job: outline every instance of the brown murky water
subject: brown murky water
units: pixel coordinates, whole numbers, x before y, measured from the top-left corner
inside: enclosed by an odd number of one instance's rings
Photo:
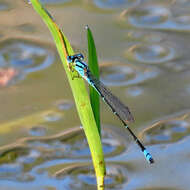
[[[42,0],[66,35],[75,49],[79,52],[85,52],[87,48],[87,42],[84,26],[88,24],[93,32],[97,48],[101,73],[101,80],[124,102],[130,107],[136,119],[135,123],[131,126],[149,149],[156,161],[154,165],[148,165],[139,149],[107,107],[103,103],[101,108],[102,112],[103,142],[107,166],[106,189],[115,190],[189,190],[190,186],[189,176],[190,166],[190,136],[190,60],[190,0],[184,0],[98,0]],[[33,9],[26,1],[0,0],[0,124],[0,190],[7,190],[28,189],[33,190],[61,190],[96,189],[96,184],[88,147],[75,108],[71,91],[53,41],[47,28]]]

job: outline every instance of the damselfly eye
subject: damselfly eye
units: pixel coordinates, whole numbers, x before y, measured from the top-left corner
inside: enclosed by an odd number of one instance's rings
[[[68,63],[73,62],[72,57],[73,56],[67,56],[67,61],[70,62]]]
[[[81,54],[76,54],[76,57],[82,61],[83,59],[84,61],[84,56]]]
[[[67,58],[68,62],[74,62],[76,60],[80,60],[80,61],[84,60],[84,56],[81,54],[76,54],[74,55],[68,56]]]

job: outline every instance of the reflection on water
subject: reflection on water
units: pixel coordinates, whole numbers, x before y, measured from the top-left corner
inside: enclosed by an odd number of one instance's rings
[[[68,110],[72,108],[73,107],[73,103],[67,100],[58,100],[58,102],[57,100],[55,104],[59,110]]]
[[[34,126],[29,130],[29,134],[32,136],[45,136],[46,134],[46,128],[43,126]]]
[[[73,160],[73,163],[76,159],[80,160],[86,158],[90,158],[90,153],[88,149],[88,145],[84,136],[83,131],[79,128],[73,128],[63,132],[62,134],[46,137],[40,137],[36,136],[20,139],[18,143],[13,143],[1,150],[0,165],[0,180],[8,180],[18,182],[25,181],[26,182],[37,180],[41,173],[39,173],[39,168],[44,170],[47,166],[51,172],[51,168],[57,168],[53,175],[58,177],[69,174],[73,183],[76,177],[80,180],[81,185],[85,185],[85,183],[89,183],[89,185],[92,185],[90,181],[90,174],[92,170],[88,168],[80,167],[80,164],[75,164],[70,167],[66,164],[66,168],[62,167],[57,167],[60,163],[64,163],[64,159],[67,162]],[[126,149],[125,144],[126,139],[122,139],[119,134],[115,131],[106,127],[103,133],[103,142],[105,155],[111,157],[118,154],[122,152]],[[108,171],[108,175],[106,181],[109,186],[115,186],[120,185],[127,179],[124,176],[122,167],[114,167],[114,165],[110,165]],[[93,184],[95,187],[95,182],[94,173],[92,174]],[[46,176],[47,180],[52,177]],[[16,146],[12,149],[13,144]],[[75,166],[77,170],[75,172]],[[23,179],[22,176],[26,176]],[[67,181],[65,177],[63,179]],[[81,174],[78,176],[79,172]]]
[[[90,155],[86,141],[82,130],[79,128],[72,128],[57,135],[42,137],[31,137],[20,139],[20,142],[15,143],[16,146],[13,149],[11,144],[2,150],[1,149],[0,166],[0,179],[4,184],[9,181],[18,186],[24,187],[25,183],[30,184],[37,183],[39,188],[40,180],[44,180],[42,185],[46,185],[52,184],[57,190],[62,183],[65,186],[60,189],[76,189],[81,188],[96,189],[96,183],[94,171],[90,162],[89,164]],[[163,149],[163,146],[159,146],[160,141],[154,141],[155,146],[148,147],[156,159],[155,165],[151,166],[142,159],[143,156],[135,144],[132,145],[129,150],[125,147],[127,143],[125,138],[121,139],[121,134],[116,132],[118,131],[109,126],[104,128],[102,139],[103,141],[104,151],[108,158],[112,160],[115,156],[115,161],[111,162],[107,162],[107,173],[105,181],[106,189],[125,189],[126,185],[130,189],[140,189],[144,186],[151,190],[165,188],[160,183],[158,179],[163,180],[162,184],[163,184],[169,189],[175,189],[177,183],[185,187],[187,183],[184,184],[185,179],[168,184],[164,179],[169,174],[171,170],[176,170],[176,162],[182,164],[181,159],[183,160],[183,164],[186,168],[187,171],[190,167],[188,159],[190,152],[182,152],[181,146],[185,148],[189,146],[189,138],[186,138],[178,144],[173,142],[177,140],[175,139],[169,142],[171,143]],[[190,116],[189,112],[188,112],[167,120],[168,126],[162,125],[159,130],[162,133],[166,129],[167,135],[172,137],[182,133],[184,135],[190,133],[185,129],[189,127],[188,123]],[[157,124],[156,124],[144,131],[141,137],[148,142],[147,138],[145,135],[158,134]],[[168,167],[164,175],[159,176],[158,168],[160,167],[165,168],[167,163]],[[107,144],[110,144],[110,153],[106,154]],[[122,145],[123,147],[123,151],[113,151],[118,148]],[[184,157],[176,157],[177,153],[181,155],[183,153]],[[173,177],[179,176],[180,175],[174,172]],[[170,160],[170,165],[165,161]],[[170,156],[172,156],[172,161]]]
[[[168,45],[154,44],[137,44],[139,45],[135,45],[128,49],[126,53],[127,58],[144,63],[152,64],[155,63],[164,63],[168,61],[172,60],[176,57],[176,53],[173,48],[166,46]]]
[[[8,10],[10,7],[8,3],[4,2],[0,2],[0,11]]]
[[[105,85],[110,86],[123,86],[134,85],[142,83],[147,80],[149,80],[156,77],[160,72],[158,68],[154,67],[144,68],[146,67],[139,66],[137,67],[131,64],[126,65],[117,63],[113,63],[111,67],[109,63],[109,65],[102,68],[100,72],[101,72],[101,80]]]
[[[130,14],[129,19],[133,24],[133,22],[140,25],[142,23],[143,25],[152,27],[162,25],[168,20],[171,15],[170,11],[167,8],[159,6],[145,6],[147,7],[143,7],[133,10]]]
[[[102,9],[110,9],[123,8],[127,8],[135,6],[139,4],[141,0],[116,0],[118,1],[114,0],[93,0],[94,4],[98,7]]]
[[[12,40],[10,41],[4,41],[0,46],[1,46],[0,53],[2,62],[1,63],[1,67],[12,67],[10,66],[17,68],[22,69],[27,73],[38,71],[47,67],[51,64],[52,64],[52,59],[51,52],[48,51],[43,48],[42,48],[37,45],[19,41]]]
[[[72,166],[65,168],[64,168],[60,171],[56,172],[55,175],[58,178],[63,180],[68,189],[78,189],[79,187],[82,189],[96,189],[96,177],[95,179],[93,168],[86,164],[79,164],[77,165]],[[107,175],[105,179],[105,183],[106,189],[110,190],[113,189],[123,189],[123,188],[127,183],[128,179],[127,178],[127,168],[126,168],[121,165],[112,163],[108,163],[107,166]]]
[[[105,181],[106,189],[133,190],[188,190],[190,186],[189,177],[190,166],[189,161],[190,154],[189,147],[190,121],[189,102],[190,86],[189,62],[190,58],[189,48],[190,40],[189,34],[190,28],[190,0],[184,0],[117,0],[79,0],[42,0],[70,40],[71,44],[77,47],[80,53],[85,51],[86,45],[83,29],[84,25],[89,24],[93,31],[101,67],[101,81],[114,90],[122,100],[126,99],[133,111],[137,121],[130,126],[151,153],[155,160],[155,165],[148,165],[138,147],[133,141],[126,130],[122,128],[118,122],[108,109],[103,107],[103,113],[101,118],[103,127],[102,134],[103,148],[107,165],[107,175]],[[76,112],[71,92],[59,59],[54,57],[56,50],[49,47],[55,46],[46,27],[30,5],[23,1],[11,1],[5,0],[0,2],[0,22],[1,26],[0,37],[0,86],[8,86],[0,89],[0,109],[1,113],[0,130],[0,189],[18,190],[41,190],[96,189],[96,180],[92,166],[90,153],[83,129],[75,126],[80,126],[79,120],[76,116]]]
[[[62,118],[62,114],[58,113],[59,112],[55,113],[57,112],[54,112],[50,113],[46,114],[48,115],[44,115],[44,119],[47,121],[52,122],[60,120]]]
[[[131,41],[139,42],[154,43],[159,43],[165,40],[163,38],[159,33],[157,34],[158,33],[153,33],[146,31],[147,32],[133,30],[130,32],[128,32],[127,39]]]
[[[145,3],[138,6],[128,12],[124,11],[121,15],[121,19],[123,23],[128,23],[128,22],[136,27],[153,29],[162,30],[166,30],[185,31],[189,31],[190,29],[190,15],[188,11],[188,6],[183,6],[183,9],[181,6],[181,9],[177,7],[175,3],[171,3],[172,1],[167,4],[167,0],[165,5],[159,4],[158,2],[154,2],[147,4],[146,0]],[[178,8],[179,9],[175,12],[176,8]]]
[[[32,43],[20,40],[9,40],[7,41],[3,41],[0,45],[0,61],[1,59],[0,66],[2,68],[7,68],[7,71],[11,70],[11,69],[15,71],[15,75],[14,73],[13,77],[8,77],[11,79],[10,80],[6,82],[4,86],[9,82],[10,83],[14,83],[18,80],[24,79],[25,75],[29,73],[34,72],[45,69],[45,68],[50,66],[53,62],[54,58],[52,53],[48,50],[37,45]],[[2,81],[2,77],[0,75],[1,79]]]
[[[7,68],[5,69],[0,69],[0,86],[5,86],[13,80],[13,78],[15,79],[18,75],[19,74],[18,71],[12,68]]]
[[[134,96],[138,96],[142,94],[143,93],[143,89],[139,87],[135,86],[127,88],[127,92],[126,93],[130,95],[136,97]]]
[[[157,122],[145,130],[143,131],[142,135],[143,137],[146,141],[146,143],[151,144],[168,143],[172,143],[180,140],[190,134],[190,113],[187,113],[178,118],[174,117],[167,120],[162,120],[159,122]]]
[[[35,29],[34,25],[26,23],[24,24],[18,25],[16,28],[20,31],[22,31],[26,33],[32,33],[36,31],[36,27]]]

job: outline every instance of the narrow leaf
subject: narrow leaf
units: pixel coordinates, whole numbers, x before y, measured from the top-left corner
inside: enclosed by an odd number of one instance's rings
[[[105,173],[105,165],[103,153],[100,136],[98,131],[90,103],[87,90],[86,90],[84,82],[82,78],[75,78],[73,81],[72,77],[73,73],[70,71],[66,60],[68,55],[73,55],[74,53],[72,48],[69,42],[52,18],[52,17],[48,11],[40,4],[39,0],[30,0],[35,10],[41,17],[48,27],[53,37],[62,62],[66,72],[72,91],[75,101],[79,116],[84,129],[84,130],[90,149],[95,170],[97,179],[97,183],[101,182],[102,183],[97,185],[99,186],[97,187],[103,187],[103,181],[105,180],[99,180],[100,179],[104,179]]]
[[[95,44],[92,33],[89,27],[87,25],[86,28],[87,32],[88,46],[88,64],[91,71],[94,76],[99,79],[99,70],[98,61]],[[101,132],[100,115],[100,104],[99,95],[93,87],[89,86],[90,92],[90,100],[93,111],[94,116],[96,121],[96,125],[97,125],[100,136],[101,136]]]

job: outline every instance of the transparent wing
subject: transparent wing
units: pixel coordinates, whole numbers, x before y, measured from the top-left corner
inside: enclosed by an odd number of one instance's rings
[[[99,93],[103,98],[105,102],[109,105],[113,112],[116,112],[123,121],[127,123],[135,121],[134,120],[134,118],[130,111],[128,107],[123,104],[116,96],[112,94],[110,90],[106,88],[104,84],[93,76],[90,71],[89,73],[88,71],[88,76],[91,80],[91,81],[94,85],[94,86]]]

